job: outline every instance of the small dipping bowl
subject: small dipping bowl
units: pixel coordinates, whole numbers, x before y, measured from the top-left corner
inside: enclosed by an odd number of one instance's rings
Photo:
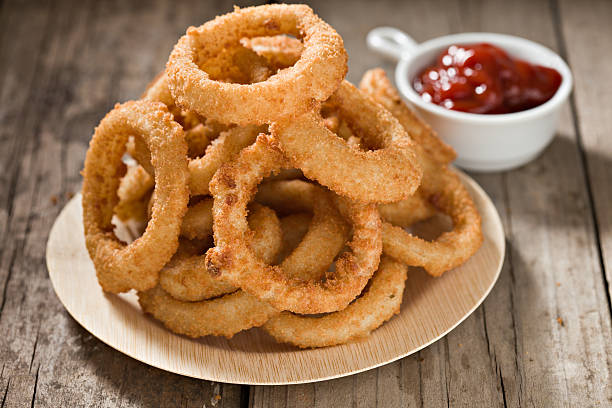
[[[569,96],[572,86],[572,75],[570,69],[560,56],[540,44],[515,36],[491,33],[464,33],[440,37],[418,44],[404,32],[391,27],[380,27],[368,32],[367,41],[369,48],[398,61],[395,73],[395,81],[399,90],[426,122],[430,124],[442,139],[456,150],[458,156],[455,163],[464,169],[482,172],[509,170],[523,165],[537,157],[552,140],[555,134],[562,106]],[[465,45],[485,42],[492,44],[508,52],[510,56],[538,65],[555,69],[563,77],[560,86],[551,99],[540,105],[524,111],[504,114],[478,114],[449,110],[423,99],[412,86],[413,79],[436,60],[439,54],[451,45]]]

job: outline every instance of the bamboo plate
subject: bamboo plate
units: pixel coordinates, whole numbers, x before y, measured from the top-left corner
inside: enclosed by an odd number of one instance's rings
[[[278,344],[262,330],[256,329],[241,333],[231,339],[208,337],[196,340],[176,335],[166,330],[158,323],[141,312],[135,293],[116,295],[104,294],[97,283],[94,268],[85,247],[83,233],[80,194],[73,198],[59,215],[51,231],[47,247],[47,264],[52,284],[59,298],[73,318],[100,340],[131,357],[158,368],[182,375],[213,381],[247,384],[287,384],[320,381],[353,374],[383,365],[414,353],[441,338],[471,314],[489,293],[498,277],[503,263],[505,248],[504,232],[498,213],[485,192],[470,178],[461,174],[481,213],[484,237],[483,246],[466,264],[437,278],[432,278],[418,268],[409,273],[401,312],[362,342],[320,349],[300,350],[290,346]],[[441,227],[435,222],[421,227],[425,234]]]

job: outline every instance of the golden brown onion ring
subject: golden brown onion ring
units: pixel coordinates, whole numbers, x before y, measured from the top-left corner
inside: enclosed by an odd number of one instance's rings
[[[279,142],[280,148],[289,158],[292,165],[302,170],[305,176],[320,183],[341,195],[358,201],[382,203],[398,201],[412,195],[419,185],[423,173],[415,152],[415,145],[399,122],[387,111],[362,93],[347,81],[343,81],[332,97],[336,102],[341,116],[367,145],[378,150],[366,151],[355,150],[343,139],[326,128],[319,113],[309,112],[295,119],[274,123],[271,127],[271,133]]]
[[[439,276],[445,272],[464,263],[477,251],[482,242],[481,219],[474,202],[456,174],[445,167],[434,166],[430,169],[426,168],[423,183],[421,190],[428,197],[433,206],[450,217],[453,223],[453,231],[445,232],[433,241],[426,241],[409,233],[399,226],[394,226],[387,222],[383,222],[383,245],[385,253],[411,266],[422,266],[431,276]]]
[[[411,266],[423,266],[432,276],[439,276],[444,272],[460,265],[470,258],[478,249],[482,242],[481,219],[472,199],[456,174],[444,165],[454,158],[454,151],[438,139],[431,129],[417,118],[401,100],[382,70],[372,70],[367,73],[362,81],[362,86],[379,102],[391,110],[409,133],[413,134],[417,142],[417,153],[423,166],[423,179],[418,191],[411,202],[392,204],[381,212],[393,217],[383,224],[383,237],[384,249],[387,254]],[[432,241],[426,241],[411,234],[403,229],[411,221],[418,221],[414,213],[400,218],[403,205],[406,212],[419,208],[419,196],[433,207],[449,216],[453,222],[453,230],[444,233]],[[425,207],[421,207],[425,216],[430,210]]]
[[[163,272],[160,278],[160,286],[148,291],[139,293],[139,301],[144,311],[151,314],[163,323],[172,331],[194,337],[209,335],[222,335],[230,338],[237,332],[262,325],[271,317],[277,315],[279,312],[266,303],[240,290],[223,296],[219,298],[194,302],[186,302],[175,299],[160,287],[164,283]],[[280,235],[276,228],[267,228],[263,223],[258,227],[257,221],[252,219],[256,212],[249,216],[249,224],[255,230],[254,243],[259,241],[264,245],[268,240],[257,237],[257,229],[265,233],[270,229],[274,230],[274,234]],[[296,275],[290,270],[291,266],[287,266],[287,273]],[[264,249],[255,247],[256,254]],[[302,236],[297,239],[303,241]],[[220,318],[220,316],[227,316],[227,318]],[[309,217],[306,213],[307,221]],[[309,228],[308,223],[305,228]]]
[[[203,156],[199,158],[190,160],[188,165],[190,177],[189,182],[190,191],[192,195],[206,195],[210,193],[209,188],[209,184],[214,174],[222,164],[231,160],[244,148],[253,143],[259,133],[265,131],[265,127],[249,125],[244,127],[235,127],[221,133],[219,137],[211,142]]]
[[[132,289],[145,290],[157,285],[159,271],[170,259],[177,248],[181,222],[189,200],[187,160],[187,148],[181,126],[173,120],[165,105],[160,103],[137,101],[117,105],[99,124],[90,143],[83,172],[83,218],[87,248],[95,266],[99,282],[105,291],[117,293]],[[114,234],[111,221],[117,200],[117,189],[120,183],[120,178],[125,169],[122,159],[129,136],[134,134],[143,139],[151,152],[152,161],[155,165],[155,193],[157,198],[153,207],[152,216],[143,235],[128,245],[119,241]]]
[[[347,72],[347,58],[342,39],[335,30],[315,15],[310,8],[304,5],[292,5],[275,4],[239,9],[208,22],[197,28],[191,26],[174,47],[167,65],[170,90],[178,103],[183,107],[224,123],[247,124],[266,124],[281,118],[305,112],[313,107],[313,101],[324,101],[332,94]],[[245,37],[273,36],[280,34],[290,34],[303,41],[304,50],[295,65],[281,71],[264,81],[246,85],[211,80],[209,74],[200,68],[208,59],[212,58],[228,45],[237,44]]]
[[[204,156],[194,159],[190,159],[188,164],[189,174],[189,184],[190,192],[192,196],[209,194],[209,183],[218,168],[224,163],[231,160],[245,147],[253,143],[258,133],[265,131],[265,127],[252,125],[247,126],[231,128],[223,132],[215,139],[210,144],[206,149]],[[152,168],[146,147],[138,137],[135,136],[133,145],[128,145],[129,153],[149,172],[153,172]]]
[[[208,335],[224,336],[230,338],[235,334],[243,330],[263,325],[271,317],[278,314],[277,310],[253,296],[242,291],[238,291],[218,298],[199,302],[185,302],[175,299],[166,293],[161,287],[158,286],[150,290],[143,292],[139,292],[139,302],[143,310],[162,322],[165,326],[174,332],[196,338]]]
[[[431,128],[414,113],[402,100],[398,92],[393,86],[382,68],[378,68],[367,71],[362,78],[360,85],[360,89],[368,94],[377,102],[387,109],[400,123],[417,144],[418,144],[436,161],[442,164],[447,164],[453,161],[457,157],[454,149],[442,141]]]
[[[347,306],[362,290],[378,266],[381,251],[380,218],[374,205],[348,203],[337,197],[336,201],[341,204],[339,208],[347,218],[353,228],[353,236],[349,246],[351,250],[342,254],[335,263],[335,272],[328,275],[324,282],[305,281],[287,277],[279,266],[271,266],[257,258],[250,247],[251,240],[246,219],[246,206],[253,196],[258,183],[267,175],[287,166],[287,160],[274,144],[274,140],[267,135],[260,134],[256,143],[244,149],[235,160],[222,166],[215,175],[210,185],[215,200],[213,208],[215,247],[207,251],[206,266],[212,276],[235,285],[282,310],[289,310],[299,313],[321,313],[339,310]],[[314,202],[332,200],[331,195],[323,193]]]
[[[195,254],[189,251],[180,251],[172,259],[160,272],[160,286],[170,295],[176,299],[184,301],[199,301],[236,291],[236,287],[212,278],[205,269],[205,257],[201,254]],[[249,225],[253,232],[252,248],[259,258],[268,262],[274,262],[282,246],[282,235],[280,222],[272,209],[255,203],[251,206],[251,212],[248,218]]]
[[[213,222],[212,215],[212,211],[213,201],[211,197],[205,197],[205,198],[193,205],[189,206],[182,223],[181,228],[181,236],[191,240],[192,239],[204,239],[212,235],[212,226]]]
[[[286,210],[289,205],[294,205],[298,202],[302,202],[301,207],[310,209],[313,214],[308,226],[308,230],[301,241],[287,257],[280,263],[280,267],[287,277],[313,281],[321,279],[335,258],[345,245],[349,237],[349,231],[348,226],[340,214],[333,208],[333,204],[326,200],[317,199],[322,195],[322,188],[303,180],[292,180],[288,181],[277,181],[266,183],[266,189],[273,191],[274,199],[270,202],[263,199],[264,197],[258,194],[260,201],[278,211]]]
[[[382,204],[378,205],[379,212],[382,220],[401,227],[408,228],[417,222],[429,219],[437,213],[436,208],[429,202],[419,188],[413,195],[398,202]],[[348,135],[346,139],[348,145],[356,149],[364,150],[361,139],[355,136]]]
[[[280,264],[300,243],[308,231],[309,226],[312,219],[312,214],[304,212],[302,213],[295,213],[284,217],[280,219],[282,234],[282,246],[277,258],[276,264]]]
[[[382,257],[378,270],[372,278],[363,295],[344,309],[321,317],[296,315],[289,312],[284,312],[277,316],[272,317],[264,326],[265,330],[280,342],[290,343],[301,348],[309,348],[330,346],[349,342],[364,338],[390,318],[399,312],[404,290],[405,281],[407,277],[407,267],[403,264],[386,257]]]
[[[125,221],[132,219],[145,223],[148,219],[147,209],[150,196],[154,187],[154,180],[141,166],[137,165],[128,166],[127,173],[121,179],[117,192],[119,202],[115,207],[114,212],[121,221]]]

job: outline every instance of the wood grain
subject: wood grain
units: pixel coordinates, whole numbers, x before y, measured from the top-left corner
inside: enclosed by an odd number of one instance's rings
[[[357,81],[365,69],[382,65],[391,73],[394,65],[366,50],[363,39],[368,30],[378,25],[391,25],[404,29],[420,41],[452,32],[486,30],[522,35],[564,52],[576,78],[574,106],[566,111],[557,139],[537,161],[517,171],[476,177],[499,209],[507,232],[509,259],[489,299],[465,322],[444,339],[411,357],[370,372],[322,383],[282,387],[241,387],[208,383],[160,372],[119,354],[92,337],[69,317],[51,290],[44,263],[44,247],[51,225],[70,192],[78,191],[83,157],[92,129],[114,102],[136,97],[150,78],[163,66],[172,45],[189,24],[197,24],[231,8],[231,2],[153,2],[35,1],[4,0],[0,5],[0,335],[0,401],[7,406],[214,406],[238,406],[250,402],[256,406],[475,406],[589,406],[610,406],[610,304],[605,290],[610,281],[610,168],[609,67],[609,3],[604,0],[583,2],[556,1],[395,1],[311,2],[312,7],[343,34],[350,58],[349,80]],[[555,318],[562,317],[566,325],[560,327]]]
[[[558,14],[561,40],[565,57],[571,62],[575,77],[575,89],[572,104],[572,112],[579,138],[582,158],[586,165],[590,198],[594,203],[593,217],[596,224],[600,246],[601,265],[605,271],[609,302],[612,295],[612,205],[612,188],[610,181],[612,174],[612,118],[609,114],[609,108],[612,102],[612,83],[609,68],[612,63],[612,42],[606,40],[612,38],[612,27],[608,21],[608,16],[612,15],[612,3],[608,1],[591,1],[587,4],[579,5],[574,2],[562,1]]]
[[[290,346],[279,344],[261,330],[256,329],[237,334],[231,340],[210,336],[195,340],[172,334],[156,322],[142,314],[134,292],[117,296],[103,293],[98,284],[93,266],[85,247],[82,226],[80,195],[69,202],[58,218],[50,234],[46,256],[50,277],[56,293],[71,315],[93,335],[112,347],[140,361],[168,371],[192,377],[216,381],[245,384],[285,384],[317,381],[344,376],[382,365],[413,353],[444,335],[472,312],[489,292],[497,278],[503,262],[505,251],[504,235],[500,220],[495,208],[484,192],[470,178],[462,177],[482,216],[484,243],[477,253],[463,265],[437,279],[431,277],[421,270],[415,269],[409,273],[401,312],[362,342],[313,350],[299,350]],[[437,235],[444,230],[433,222],[427,232]]]

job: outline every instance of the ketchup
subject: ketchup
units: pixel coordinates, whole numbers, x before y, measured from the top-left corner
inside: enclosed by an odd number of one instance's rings
[[[422,71],[413,81],[413,86],[423,99],[452,110],[484,114],[499,114],[523,111],[540,105],[551,99],[561,84],[562,77],[556,70],[538,65],[533,65],[525,61],[511,57],[503,50],[486,42],[472,45],[450,45],[438,58],[435,64]]]

